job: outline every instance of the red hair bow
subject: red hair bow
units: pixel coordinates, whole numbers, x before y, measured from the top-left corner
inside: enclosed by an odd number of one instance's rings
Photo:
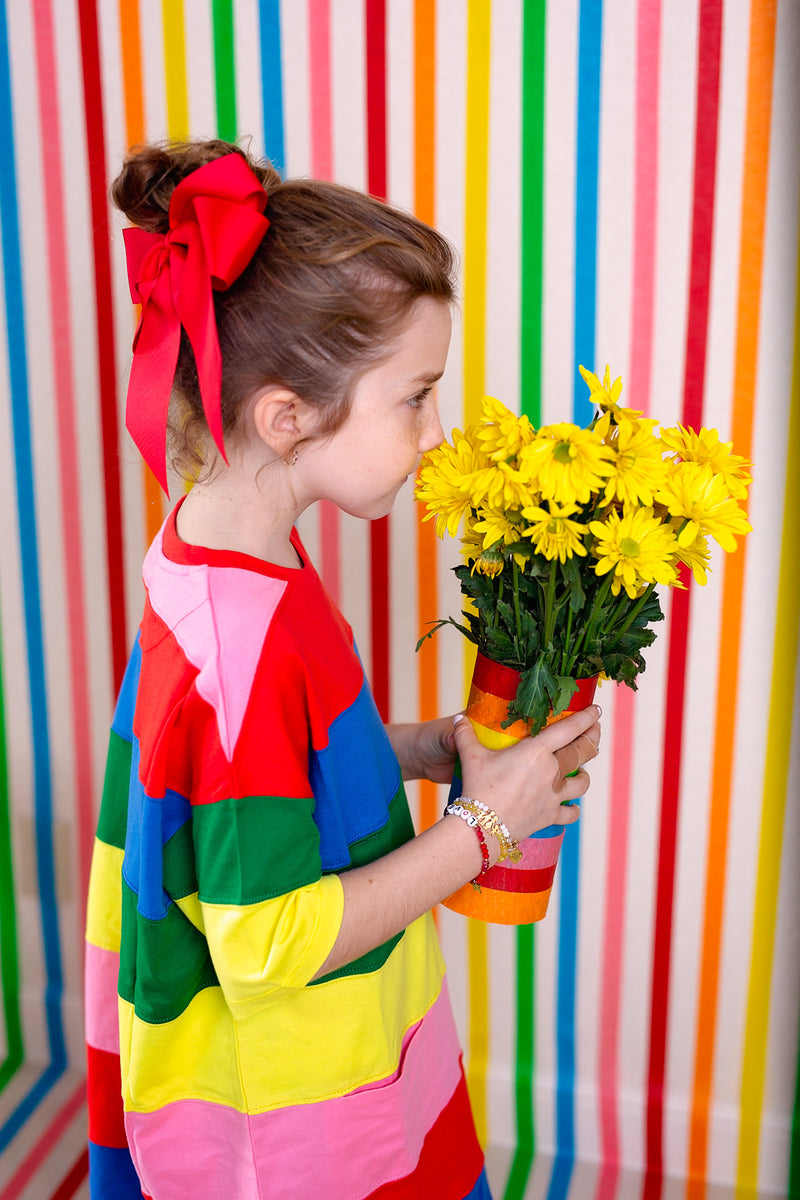
[[[127,395],[126,424],[139,450],[167,494],[166,439],[169,399],[176,368],[182,326],[186,331],[195,356],[203,408],[210,431],[224,458],[221,404],[221,357],[211,289],[226,290],[247,266],[270,224],[263,214],[268,198],[259,180],[241,156],[232,152],[197,169],[178,184],[170,200],[168,232],[164,236],[129,227],[124,232],[131,297],[143,307],[133,342],[133,360]]]

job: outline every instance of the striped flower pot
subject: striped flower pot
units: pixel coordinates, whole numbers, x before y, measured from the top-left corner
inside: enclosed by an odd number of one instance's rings
[[[445,907],[460,914],[496,924],[519,925],[536,922],[545,917],[564,832],[564,826],[551,825],[519,843],[523,858],[516,865],[508,862],[493,867],[481,877],[479,889],[469,882],[443,902]],[[466,712],[480,741],[491,749],[502,749],[528,736],[529,726],[520,719],[503,730],[509,703],[516,694],[520,672],[491,661],[478,652]],[[592,704],[597,682],[597,677],[579,681],[569,709],[548,721],[557,720]],[[457,763],[450,795],[451,801],[461,794],[460,768]]]

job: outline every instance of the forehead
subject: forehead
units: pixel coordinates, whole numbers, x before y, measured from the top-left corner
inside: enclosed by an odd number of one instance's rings
[[[400,381],[401,376],[406,383],[435,381],[443,372],[447,356],[452,328],[451,309],[446,302],[425,297],[416,301],[400,326],[397,335],[389,345],[387,355],[368,374],[374,377],[381,373],[392,373]]]

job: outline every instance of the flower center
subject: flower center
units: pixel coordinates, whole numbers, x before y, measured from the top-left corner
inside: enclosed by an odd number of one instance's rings
[[[554,459],[561,464],[568,464],[573,457],[574,449],[570,442],[566,441],[562,441],[556,445],[554,452]]]
[[[640,552],[639,544],[634,540],[625,536],[620,542],[620,551],[625,557],[632,558],[639,556]]]

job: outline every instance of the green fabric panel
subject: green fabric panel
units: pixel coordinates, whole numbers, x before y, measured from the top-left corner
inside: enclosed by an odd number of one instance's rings
[[[311,981],[310,987],[339,978],[360,974],[367,974],[379,970],[386,962],[394,949],[404,936],[403,931],[371,951],[343,967]]]
[[[171,898],[180,899],[198,890],[192,831],[192,822],[190,818],[168,839],[163,848],[162,860],[163,866],[163,887]]]
[[[123,738],[112,729],[110,736],[103,791],[97,831],[98,838],[107,844],[123,850],[125,846],[132,751],[132,744]]]
[[[351,858],[351,869],[364,865],[386,855],[414,837],[415,833],[402,781],[400,787],[390,803],[389,810],[389,818],[387,824],[373,833],[351,844],[350,848]]]
[[[351,845],[352,868],[361,866],[382,857],[411,839],[415,833],[402,782],[390,805],[388,822],[382,828]],[[349,964],[313,981],[312,986],[330,980],[347,976],[370,973],[381,969],[404,934],[400,933]]]
[[[313,821],[314,799],[254,796],[229,799],[193,807],[193,832],[200,900],[215,904],[251,904],[282,895],[320,880],[319,833]]]
[[[207,987],[219,984],[204,938],[174,904],[170,904],[163,919],[155,921],[138,914],[136,896],[123,879],[122,892],[122,935],[118,991],[121,997],[134,1005],[136,1016],[150,1024],[159,1024],[175,1019],[184,1011],[194,996]]]

